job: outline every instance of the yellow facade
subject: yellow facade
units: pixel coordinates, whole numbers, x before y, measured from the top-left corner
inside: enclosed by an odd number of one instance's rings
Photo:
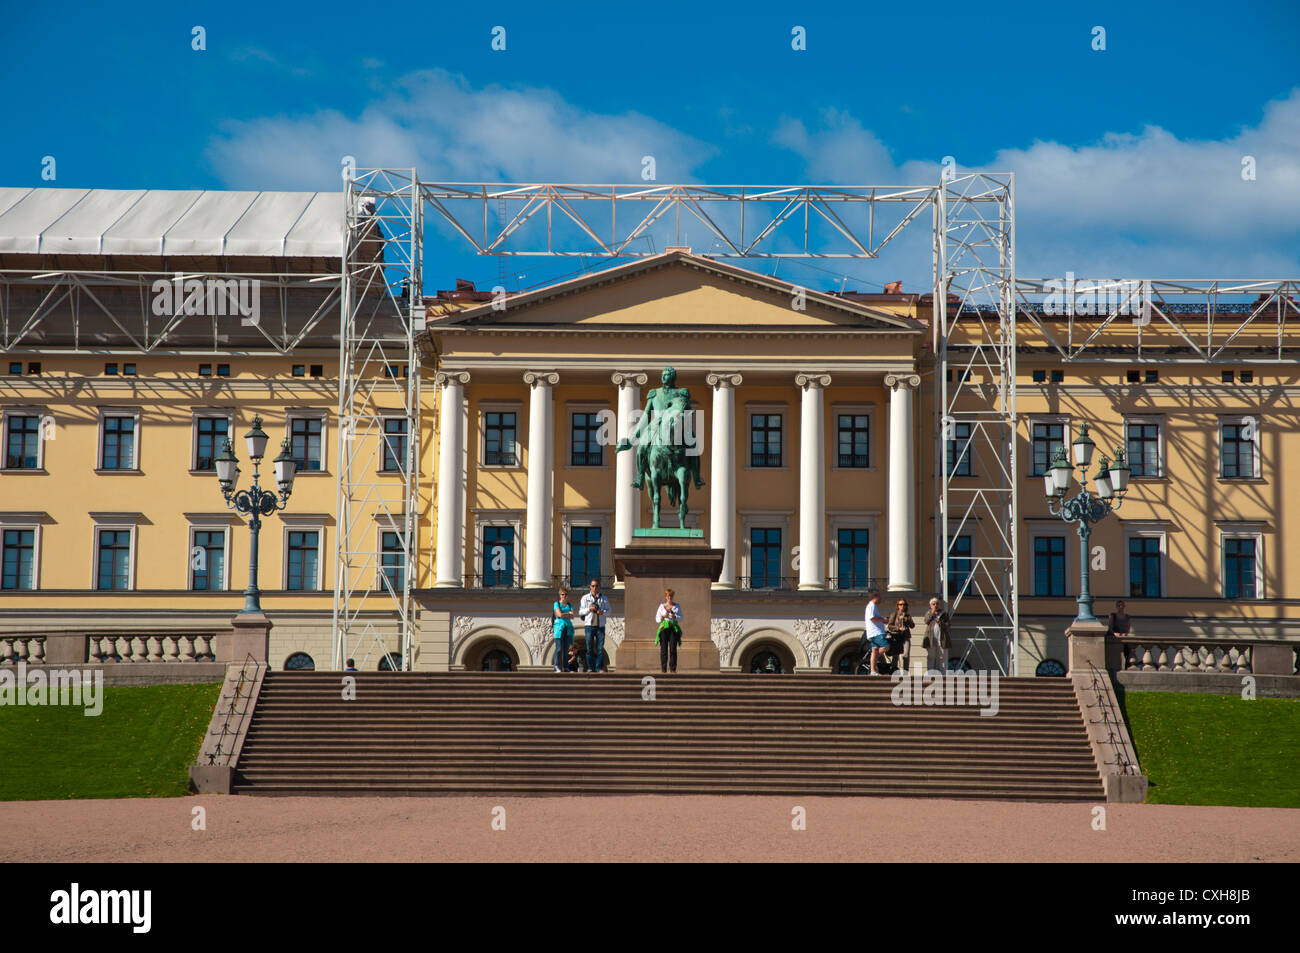
[[[715,375],[734,375],[734,588],[720,591],[714,605],[730,668],[743,667],[757,645],[778,646],[798,669],[832,670],[860,632],[864,586],[836,588],[838,533],[849,528],[868,532],[867,584],[890,584],[892,431],[890,379],[916,377],[910,435],[911,506],[903,524],[915,547],[907,593],[916,611],[937,587],[935,374],[927,302],[893,295],[864,303],[820,294],[694,256],[675,254],[508,300],[505,308],[454,306],[430,321],[417,427],[418,475],[415,668],[475,667],[489,646],[506,647],[518,666],[547,665],[542,619],[551,596],[528,585],[570,576],[573,527],[599,527],[601,575],[609,577],[618,506],[615,450],[604,445],[599,465],[574,464],[572,413],[618,413],[616,374],[645,374],[636,406],[671,364],[698,408],[703,489],[690,495],[691,522],[712,534],[717,476],[713,451]],[[329,665],[338,522],[337,348],[304,346],[290,354],[30,353],[2,355],[0,400],[5,416],[41,419],[40,465],[0,468],[0,528],[36,530],[34,589],[0,591],[0,636],[46,631],[225,625],[241,604],[247,577],[248,529],[222,502],[214,474],[194,469],[197,417],[227,415],[238,456],[253,415],[261,415],[275,454],[294,417],[323,419],[319,470],[299,474],[286,513],[266,518],[261,541],[262,604],[273,621],[271,663],[305,651],[319,668]],[[1062,362],[1037,327],[1025,321],[1018,331],[1018,457],[1022,675],[1043,657],[1064,660],[1064,628],[1074,614],[1080,562],[1073,529],[1048,514],[1041,476],[1032,475],[1036,424],[1061,424],[1068,444],[1086,420],[1101,453],[1125,441],[1125,423],[1150,422],[1156,427],[1160,475],[1134,478],[1122,508],[1093,531],[1093,581],[1099,614],[1124,597],[1138,632],[1193,638],[1225,633],[1272,639],[1300,638],[1300,573],[1287,544],[1295,502],[1287,500],[1282,475],[1300,460],[1296,370],[1288,363],[1129,362],[1123,349]],[[533,446],[531,374],[551,375],[549,534],[544,579],[526,579]],[[807,446],[821,447],[821,591],[802,588],[792,549],[808,536],[800,455]],[[225,589],[196,593],[190,565],[194,531],[225,531]],[[485,526],[511,527],[518,584],[494,592],[483,587]],[[445,375],[462,374],[462,466],[439,473]],[[96,589],[98,531],[130,534],[130,580],[126,590]],[[1254,599],[1225,599],[1225,539],[1252,540],[1259,579]],[[1255,420],[1257,474],[1224,476],[1221,423]],[[288,591],[288,533],[318,532],[318,577],[314,591]],[[119,472],[101,467],[105,416],[134,416],[137,464]],[[755,527],[780,530],[781,566],[778,585],[751,592],[755,569],[749,534]],[[1132,596],[1128,546],[1134,537],[1158,539],[1159,596]],[[440,514],[451,492],[461,493],[463,528],[451,566],[462,585],[441,586]],[[865,416],[869,433],[867,466],[838,466],[840,415]],[[780,418],[780,465],[751,467],[750,435],[755,414]],[[491,465],[485,458],[485,414],[514,413],[514,462]],[[1065,595],[1040,597],[1035,540],[1060,538]],[[819,381],[822,434],[814,444],[804,434],[805,386],[800,375]],[[1154,329],[1116,325],[1105,332],[1113,349],[1165,343]],[[367,432],[354,456],[382,483],[378,437]],[[374,538],[376,578],[383,528],[363,506],[356,525]],[[372,399],[397,411],[401,402],[392,386],[380,386]],[[997,463],[976,449],[972,484]],[[391,623],[392,610],[376,599],[371,616],[380,627]],[[1267,343],[1267,332],[1248,330],[1238,344]],[[637,522],[650,525],[648,502],[639,493]],[[294,375],[294,365],[320,365],[320,376]]]

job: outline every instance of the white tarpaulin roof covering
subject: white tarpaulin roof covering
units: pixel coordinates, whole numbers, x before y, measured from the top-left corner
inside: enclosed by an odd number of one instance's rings
[[[341,258],[343,253],[344,218],[342,193],[229,191],[105,190],[39,188],[0,188],[0,253],[43,254],[175,256],[253,256]]]

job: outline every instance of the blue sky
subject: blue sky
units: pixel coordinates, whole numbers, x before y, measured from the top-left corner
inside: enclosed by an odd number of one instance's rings
[[[340,156],[354,154],[361,166],[417,164],[424,179],[637,182],[643,154],[656,156],[658,182],[930,184],[949,154],[961,168],[1016,172],[1021,274],[1173,277],[1300,277],[1300,9],[1292,2],[1248,4],[1245,10],[1204,3],[1081,3],[973,5],[655,4],[403,4],[134,4],[130,8],[6,3],[0,72],[7,95],[6,149],[0,150],[0,184],[93,187],[337,189]],[[893,259],[872,264],[826,266],[865,290],[900,276],[914,291],[928,276],[928,237],[920,231]],[[443,288],[459,276],[493,284],[498,263],[474,257],[454,241],[433,235],[428,279]],[[572,270],[572,263],[530,263],[514,284],[526,286]],[[841,283],[829,272],[782,264],[782,275],[822,286]],[[806,28],[807,50],[791,50],[791,29]],[[56,181],[40,179],[44,156],[56,159]],[[493,26],[506,29],[506,51],[491,49]],[[191,29],[206,30],[206,51],[191,49]],[[1241,160],[1254,156],[1256,179],[1242,180]],[[1105,51],[1092,50],[1095,26],[1105,28]]]

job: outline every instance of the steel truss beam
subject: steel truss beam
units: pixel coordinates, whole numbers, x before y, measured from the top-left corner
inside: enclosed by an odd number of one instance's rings
[[[258,334],[274,352],[287,355],[300,345],[339,304],[339,276],[331,273],[166,272],[0,269],[0,352],[38,352],[64,347],[74,351],[98,352],[106,349],[99,326],[125,338],[128,344],[114,343],[111,348],[144,354],[175,350],[174,336],[201,328],[213,351],[227,352],[230,333]],[[243,281],[254,282],[262,312],[256,325],[243,324],[222,293],[194,301],[191,314],[184,307],[186,285],[196,280],[208,287]],[[177,289],[171,313],[154,314],[155,284],[162,281]],[[71,342],[54,345],[34,339],[34,333],[55,321],[61,333],[71,329]],[[312,292],[322,299],[309,311],[291,315],[290,303],[294,292]],[[185,344],[185,350],[199,350],[194,344]],[[129,294],[130,306],[124,303],[124,293]]]
[[[1087,279],[1071,277],[1067,279],[1016,279],[1018,317],[1031,323],[1063,361],[1106,359],[1106,353],[1120,351],[1124,362],[1162,362],[1176,360],[1210,363],[1230,358],[1234,363],[1249,362],[1271,363],[1296,359],[1300,345],[1300,280],[1245,280]]]
[[[701,227],[714,241],[713,257],[872,259],[933,203],[933,187],[616,185],[420,183],[420,192],[432,210],[480,254],[510,257],[650,257],[656,251],[639,242],[657,226],[671,230],[671,244],[684,244],[684,225]],[[878,223],[876,210],[879,205],[900,206]],[[533,233],[525,228],[535,222]]]
[[[366,170],[345,181],[346,246],[342,266],[338,386],[339,456],[336,511],[338,522],[333,613],[333,664],[339,670],[350,657],[364,670],[389,653],[387,640],[396,624],[403,670],[413,664],[413,605],[411,595],[417,573],[420,445],[420,361],[416,335],[425,329],[422,292],[423,214],[414,170]],[[405,423],[405,454],[385,431],[385,420]],[[384,556],[380,547],[384,532],[397,533],[397,548]],[[381,474],[385,448],[396,458],[397,473]]]

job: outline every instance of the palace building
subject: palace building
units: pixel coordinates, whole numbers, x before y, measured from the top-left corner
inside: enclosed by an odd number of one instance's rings
[[[854,671],[867,591],[906,598],[918,622],[941,583],[971,605],[991,600],[989,576],[975,571],[998,530],[1018,534],[1019,674],[1066,663],[1065,629],[1077,610],[1081,553],[1073,527],[1049,513],[1043,479],[1058,447],[1069,446],[1085,422],[1101,453],[1123,448],[1133,472],[1124,505],[1094,528],[1087,556],[1099,615],[1125,599],[1137,638],[1197,646],[1300,641],[1300,567],[1287,543],[1300,506],[1283,492],[1287,461],[1300,466],[1299,378],[1290,336],[1300,318],[1294,296],[1264,296],[1277,321],[1250,323],[1251,311],[1183,310],[1152,322],[1040,313],[1017,317],[1015,456],[1001,459],[973,439],[970,422],[942,423],[939,376],[982,374],[980,366],[954,367],[962,335],[949,336],[947,368],[936,359],[933,295],[817,292],[679,247],[505,299],[466,286],[426,296],[415,358],[394,343],[365,381],[380,409],[368,430],[340,410],[340,283],[345,237],[341,194],[0,189],[0,441],[0,661],[220,660],[248,573],[249,529],[223,502],[213,464],[227,437],[243,459],[242,435],[258,415],[276,453],[285,440],[298,472],[286,509],[263,519],[259,575],[273,667],[334,667],[340,581],[377,596],[356,614],[375,638],[355,652],[362,669],[403,665],[399,618],[384,595],[409,591],[409,667],[420,671],[550,668],[550,605],[560,584],[577,591],[600,577],[614,606],[605,651],[616,670],[623,618],[612,553],[651,521],[647,495],[632,488],[634,454],[615,450],[667,366],[690,392],[703,489],[690,491],[688,522],[727,555],[713,595],[711,630],[725,671]],[[1013,527],[951,518],[944,542],[936,505],[941,479],[972,487],[1013,459],[1020,503]],[[972,631],[955,638],[953,657],[984,668],[1007,654]],[[384,505],[409,472],[415,489],[410,510]],[[368,554],[358,561],[340,551],[341,523]],[[352,483],[373,488],[342,507],[341,467]],[[1225,344],[1215,325],[1241,324]],[[377,323],[394,320],[377,299]]]

